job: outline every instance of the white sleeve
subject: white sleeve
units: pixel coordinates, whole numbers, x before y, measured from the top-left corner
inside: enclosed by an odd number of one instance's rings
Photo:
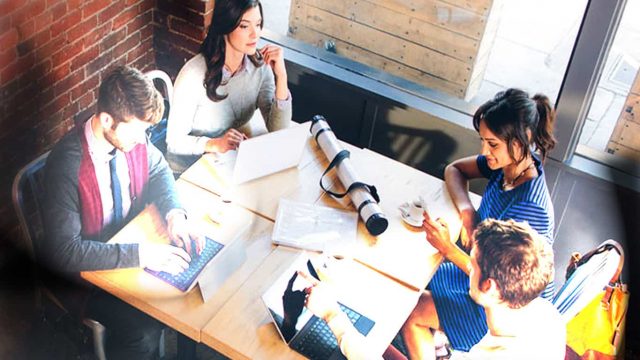
[[[189,135],[193,128],[193,124],[198,104],[199,94],[202,90],[204,77],[203,73],[198,68],[199,62],[194,64],[194,60],[200,60],[194,58],[185,64],[176,78],[167,128],[167,134],[166,138],[168,150],[171,153],[181,155],[200,155],[204,153],[206,143],[210,138],[203,136],[195,136]]]
[[[331,320],[328,324],[338,341],[341,351],[348,360],[360,360],[383,359],[379,354],[372,354],[370,351],[370,347],[367,346],[367,340],[365,336],[358,332],[345,313],[341,312]]]
[[[268,130],[270,132],[289,127],[292,117],[292,98],[289,92],[287,100],[277,100],[275,94],[275,81],[273,73],[270,67],[266,64],[262,66],[262,74],[258,97],[258,105]]]

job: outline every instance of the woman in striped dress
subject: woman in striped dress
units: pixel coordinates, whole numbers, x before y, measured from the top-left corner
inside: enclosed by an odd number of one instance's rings
[[[537,94],[532,98],[523,90],[509,89],[499,93],[491,100],[480,106],[474,115],[473,123],[481,138],[481,154],[457,160],[445,169],[445,180],[450,195],[460,214],[463,225],[459,246],[442,246],[443,239],[429,238],[430,243],[443,252],[447,260],[439,268],[401,331],[411,358],[434,358],[432,330],[439,329],[444,331],[455,350],[467,351],[487,333],[486,317],[483,309],[469,297],[469,278],[456,264],[462,264],[457,259],[468,256],[471,235],[477,223],[488,218],[503,220],[508,219],[527,222],[551,243],[553,242],[554,219],[553,208],[545,180],[542,162],[555,144],[552,129],[555,115],[547,96]],[[487,177],[488,183],[479,209],[474,209],[467,190],[469,179]],[[553,296],[553,284],[549,284],[542,296],[549,299]],[[425,222],[432,221],[426,217]]]

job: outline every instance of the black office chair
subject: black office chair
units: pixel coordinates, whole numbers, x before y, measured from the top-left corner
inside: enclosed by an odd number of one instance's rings
[[[44,167],[49,153],[47,152],[25,166],[19,171],[14,180],[12,190],[12,198],[23,235],[24,242],[23,246],[25,251],[29,254],[33,264],[36,264],[34,244],[42,243],[44,236],[44,229],[42,215],[44,188]],[[105,360],[105,327],[97,321],[87,318],[81,320],[92,331],[94,353],[98,359]],[[50,301],[61,310],[66,313],[67,311],[61,301],[48,289],[42,283],[38,277],[37,272],[34,268],[36,289],[36,306],[43,307],[42,301],[43,297]]]

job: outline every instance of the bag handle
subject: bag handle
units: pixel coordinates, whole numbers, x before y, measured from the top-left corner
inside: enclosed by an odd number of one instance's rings
[[[337,153],[321,176],[319,184],[323,191],[337,198],[342,198],[348,194],[351,191],[357,188],[363,188],[368,191],[378,204],[380,200],[375,186],[360,182],[354,182],[347,188],[345,192],[341,193],[337,193],[329,190],[324,186],[323,181],[324,178],[327,173],[342,162],[345,158],[346,159],[350,157],[350,153],[346,148]]]

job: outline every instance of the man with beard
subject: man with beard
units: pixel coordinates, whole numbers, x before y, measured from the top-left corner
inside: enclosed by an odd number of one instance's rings
[[[130,67],[118,67],[106,76],[100,86],[96,113],[73,129],[57,143],[47,160],[45,171],[45,201],[43,214],[46,238],[44,244],[37,244],[35,249],[39,260],[53,272],[77,279],[78,272],[133,267],[143,267],[176,274],[187,268],[192,251],[201,252],[204,242],[202,237],[189,235],[186,213],[181,207],[175,189],[174,178],[163,156],[146,138],[146,129],[160,120],[164,106],[160,95],[151,82],[139,71]],[[76,315],[83,314],[100,322],[110,331],[107,341],[107,357],[112,358],[157,358],[162,324],[109,294],[94,288],[84,296],[62,297],[69,310]],[[172,245],[162,244],[136,243],[108,244],[108,240],[131,219],[153,201],[166,221]]]

